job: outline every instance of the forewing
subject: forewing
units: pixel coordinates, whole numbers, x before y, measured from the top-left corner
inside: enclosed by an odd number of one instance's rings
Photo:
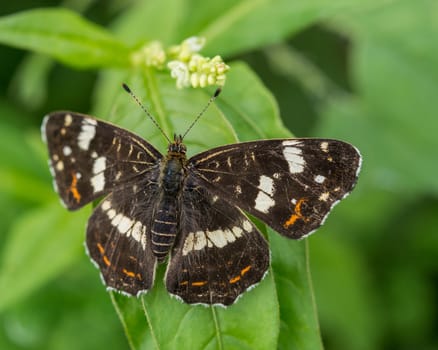
[[[258,282],[264,277],[269,265],[270,255],[267,242],[257,229],[239,209],[206,190],[201,183],[189,175],[182,195],[181,206],[180,233],[173,248],[165,277],[166,287],[170,293],[179,297],[187,303],[217,304],[228,305],[233,303],[239,295]]]
[[[350,192],[356,183],[361,161],[361,156],[356,148],[345,142],[327,139],[285,139],[283,140],[270,140],[250,142],[219,147],[197,155],[190,159],[188,167],[202,181],[204,186],[218,194],[224,199],[260,219],[280,233],[288,237],[298,239],[308,235],[321,225],[333,206]]]
[[[46,141],[49,153],[49,164],[54,180],[55,187],[66,207],[71,210],[79,208],[93,200],[111,191],[122,183],[133,181],[151,170],[160,160],[162,156],[155,148],[138,136],[132,133],[108,123],[94,119],[88,116],[70,112],[55,112],[46,116],[42,125],[42,137]]]
[[[137,295],[150,289],[153,284],[156,260],[151,248],[150,233],[153,205],[157,199],[158,193],[158,187],[155,182],[155,178],[159,173],[153,173],[146,176],[143,182],[130,186],[125,186],[106,197],[95,209],[88,222],[86,242],[88,252],[90,257],[96,264],[100,270],[103,279],[107,287],[131,295]]]

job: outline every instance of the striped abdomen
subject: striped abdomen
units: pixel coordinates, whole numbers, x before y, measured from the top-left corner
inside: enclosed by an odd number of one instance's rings
[[[151,234],[152,248],[153,252],[159,261],[163,261],[174,243],[177,231],[177,216],[176,197],[169,197],[165,196],[161,201],[155,213],[151,228]]]

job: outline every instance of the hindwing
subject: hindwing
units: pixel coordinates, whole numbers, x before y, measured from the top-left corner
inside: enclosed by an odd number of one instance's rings
[[[95,209],[88,222],[86,241],[87,250],[90,257],[98,266],[107,287],[132,295],[137,295],[148,290],[152,287],[157,259],[152,251],[151,236],[152,214],[154,206],[158,199],[159,191],[156,181],[159,172],[155,171],[147,175],[137,184],[121,187],[105,198]]]
[[[42,135],[48,146],[49,154],[49,164],[54,180],[54,185],[64,205],[71,210],[79,208],[93,200],[107,194],[121,184],[135,181],[149,171],[151,167],[159,162],[162,156],[155,148],[138,136],[128,131],[105,122],[81,114],[70,112],[55,112],[46,116],[42,125]]]
[[[171,252],[165,279],[167,289],[172,294],[177,296],[188,303],[219,304],[226,305],[232,304],[243,292],[261,280],[267,271],[270,258],[268,245],[265,239],[250,220],[236,207],[219,197],[212,194],[195,178],[189,175],[182,193],[179,234]]]
[[[284,139],[258,141],[222,146],[197,155],[190,159],[188,167],[192,173],[200,179],[205,187],[230,203],[259,218],[278,232],[288,237],[298,239],[307,235],[320,226],[334,205],[351,191],[356,183],[361,161],[361,157],[357,149],[345,142],[327,139]]]

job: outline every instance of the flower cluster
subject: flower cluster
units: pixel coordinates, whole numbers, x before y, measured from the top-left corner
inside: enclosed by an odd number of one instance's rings
[[[148,44],[138,51],[132,57],[132,61],[134,65],[144,64],[149,67],[154,67],[158,69],[163,69],[168,56],[171,60],[167,64],[172,78],[176,79],[176,86],[180,88],[192,86],[193,87],[205,87],[211,85],[216,85],[223,86],[226,78],[226,74],[230,67],[224,63],[220,56],[216,56],[212,58],[202,56],[198,53],[205,44],[205,38],[192,37],[185,40],[179,45],[170,47],[166,52],[163,48],[160,42],[154,41]]]

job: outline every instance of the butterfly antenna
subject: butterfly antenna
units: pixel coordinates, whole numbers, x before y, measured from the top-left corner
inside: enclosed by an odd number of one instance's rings
[[[122,86],[126,92],[128,92],[135,101],[146,114],[152,121],[154,124],[166,139],[170,145],[171,141],[157,122],[152,115],[148,110],[137,97],[131,90],[128,86],[127,84],[123,83]]]
[[[221,87],[217,88],[215,92],[211,97],[208,102],[203,109],[194,120],[190,125],[184,134],[183,134],[181,139],[184,139],[187,134],[193,127],[200,118],[219,95],[221,92]]]

